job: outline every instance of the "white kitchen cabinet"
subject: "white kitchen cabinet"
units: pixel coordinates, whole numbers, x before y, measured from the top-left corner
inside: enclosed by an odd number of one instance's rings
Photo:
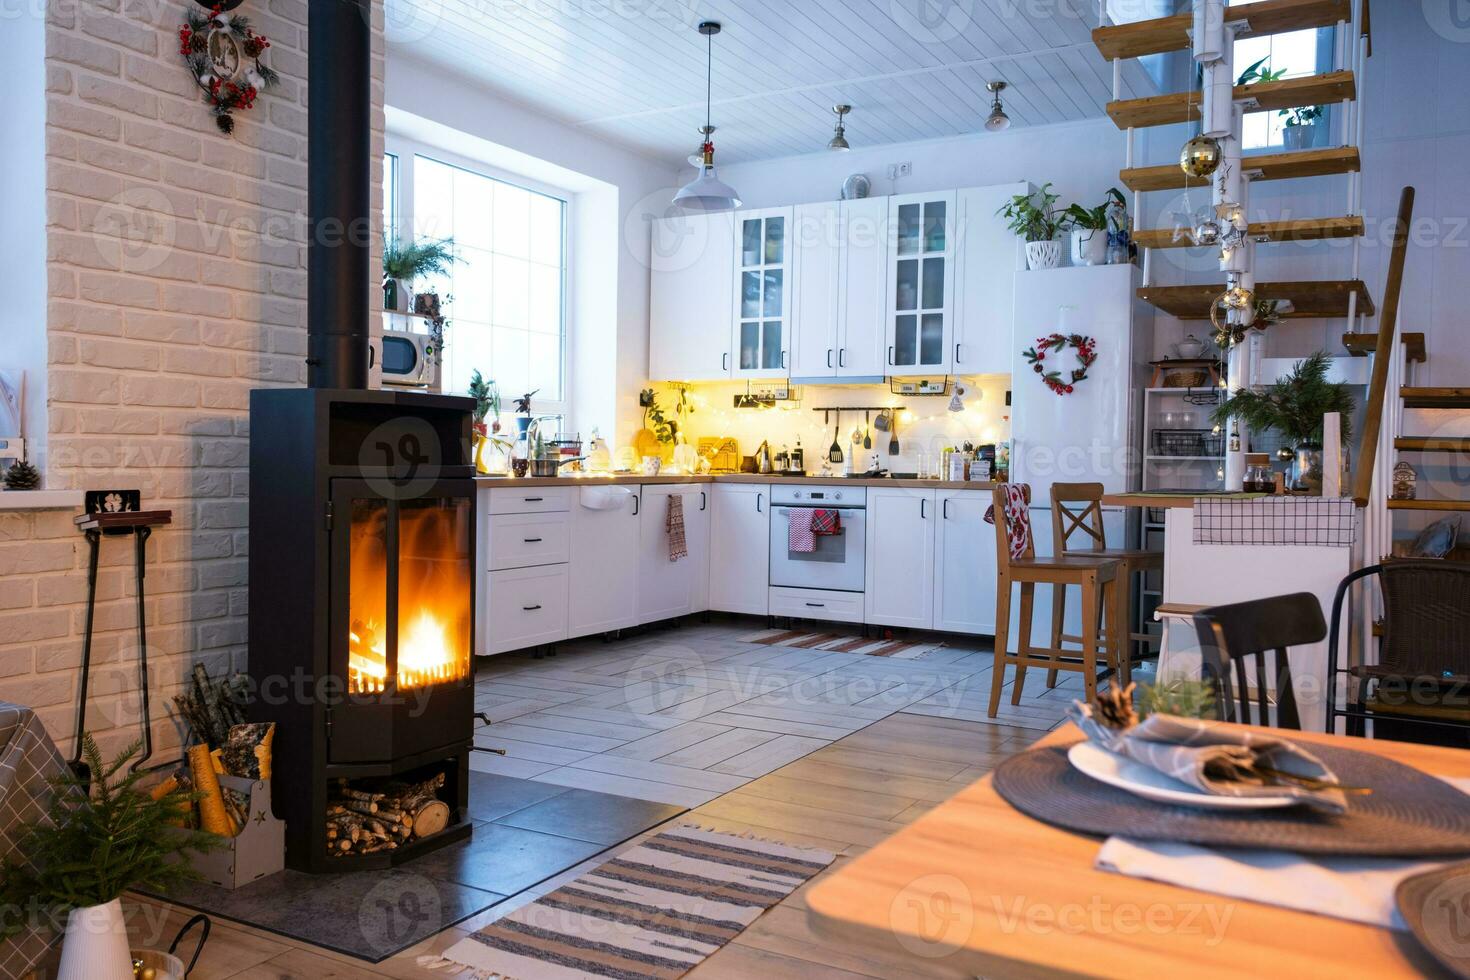
[[[794,252],[793,349],[790,376],[808,379],[879,377],[884,374],[887,232],[888,206],[886,197],[797,206],[790,246]]]
[[[1028,193],[1032,188],[1028,182],[961,189],[956,193],[957,227],[954,293],[954,327],[952,352],[952,373],[967,375],[1011,372],[1015,343],[1012,333],[1015,272],[1019,268],[1020,244],[996,212],[1015,195]]]
[[[489,572],[487,653],[494,654],[557,642],[568,638],[568,566],[563,564]]]
[[[497,515],[489,517],[487,530],[489,569],[495,571],[507,569],[566,563],[568,559],[570,519],[566,512]]]
[[[841,254],[838,311],[840,328],[835,372],[839,378],[875,377],[885,375],[885,339],[887,335],[887,315],[888,223],[889,207],[887,197],[841,201]]]
[[[732,370],[731,343],[733,296],[732,271],[736,263],[735,224],[731,212],[709,214],[687,213],[652,221],[650,268],[650,377],[655,380],[715,380],[729,378]]]
[[[872,624],[927,629],[933,625],[935,566],[935,526],[938,516],[935,491],[924,489],[870,487],[867,491],[867,513],[866,580],[864,602],[866,623]]]
[[[841,239],[841,201],[797,206],[794,210],[794,224],[789,243],[793,255],[792,334],[790,376],[802,379],[824,379],[834,377],[837,371],[840,320],[839,313],[839,292],[842,256]]]
[[[794,221],[793,206],[736,212],[733,314],[733,334],[729,346],[734,376],[738,378],[773,378],[788,376],[789,341],[792,323],[791,304],[793,274],[788,236]]]
[[[710,543],[709,484],[642,485],[640,497],[637,606],[639,623],[648,623],[704,611],[708,608]],[[669,497],[681,497],[685,529],[687,556],[677,561],[670,561],[666,524]]]
[[[710,530],[709,608],[718,611],[765,616],[769,609],[770,495],[768,486],[763,484],[714,484],[709,487]]]
[[[887,271],[886,373],[897,376],[948,374],[952,366],[952,354],[954,307],[955,191],[892,196],[888,198],[890,251]]]
[[[989,491],[940,491],[936,492],[939,516],[935,532],[935,566],[933,629],[957,633],[994,635],[997,573],[995,527],[984,522],[984,515],[993,498]]]
[[[640,505],[637,485],[575,488],[570,516],[572,530],[569,569],[569,634],[574,637],[605,633],[632,627],[638,623]]]

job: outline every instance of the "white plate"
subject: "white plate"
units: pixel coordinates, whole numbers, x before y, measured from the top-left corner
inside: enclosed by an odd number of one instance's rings
[[[1067,757],[1075,768],[1094,779],[1144,798],[1160,802],[1209,809],[1268,809],[1294,805],[1301,801],[1286,797],[1236,797],[1208,794],[1142,764],[1116,754],[1085,740],[1072,745]]]

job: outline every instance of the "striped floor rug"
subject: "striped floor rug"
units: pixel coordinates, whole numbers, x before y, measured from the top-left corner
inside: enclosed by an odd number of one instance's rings
[[[743,642],[832,652],[849,653],[905,659],[918,659],[943,646],[943,642],[910,642],[899,640],[861,637],[848,634],[811,632],[798,630],[776,630],[763,631],[740,638]]]
[[[559,888],[487,926],[443,952],[443,958],[471,968],[475,977],[502,977],[508,980],[569,980],[580,977],[672,980],[689,971],[752,924],[759,916],[833,861],[834,854],[684,826],[657,834]]]

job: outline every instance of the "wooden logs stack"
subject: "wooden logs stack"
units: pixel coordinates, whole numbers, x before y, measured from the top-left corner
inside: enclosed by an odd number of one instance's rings
[[[411,841],[433,836],[446,828],[450,814],[449,805],[438,798],[437,792],[445,784],[445,775],[441,773],[434,777],[417,783],[388,783],[373,792],[353,787],[344,779],[339,780],[334,798],[329,800],[326,812],[327,850],[331,856],[361,855],[393,850]]]

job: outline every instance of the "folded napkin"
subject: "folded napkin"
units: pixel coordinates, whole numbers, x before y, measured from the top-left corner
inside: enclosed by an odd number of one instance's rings
[[[1090,740],[1110,751],[1136,761],[1208,794],[1237,797],[1290,797],[1325,813],[1343,813],[1347,807],[1346,794],[1339,788],[1312,786],[1311,782],[1337,783],[1336,777],[1316,756],[1292,743],[1248,728],[1226,727],[1199,720],[1157,713],[1126,730],[1110,728],[1094,718],[1090,705],[1075,701],[1067,714]],[[1285,781],[1267,770],[1302,778],[1306,785]]]

